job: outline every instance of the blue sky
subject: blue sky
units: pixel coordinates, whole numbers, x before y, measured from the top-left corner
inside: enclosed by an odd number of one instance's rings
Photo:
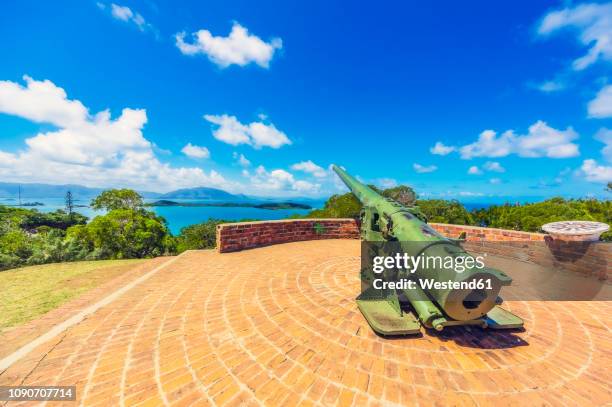
[[[0,17],[0,181],[17,182],[77,183],[90,186],[124,186],[161,192],[181,187],[211,186],[248,194],[274,196],[325,196],[343,189],[327,167],[333,162],[366,181],[385,186],[401,183],[412,185],[421,196],[480,201],[498,197],[605,196],[604,183],[612,180],[612,3],[471,2],[469,7],[460,2],[420,3],[224,1],[188,2],[118,0],[113,2],[9,2]]]

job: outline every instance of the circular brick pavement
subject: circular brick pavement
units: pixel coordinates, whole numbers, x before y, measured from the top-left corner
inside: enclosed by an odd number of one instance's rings
[[[314,405],[510,405],[601,405],[612,400],[609,378],[612,361],[612,339],[608,320],[612,310],[611,302],[508,302],[504,306],[525,319],[525,332],[500,332],[457,327],[416,337],[383,339],[372,332],[355,305],[354,297],[358,294],[359,241],[329,240],[285,244],[236,253],[220,254],[210,251],[189,252],[150,278],[0,374],[0,385],[77,385],[79,405]]]

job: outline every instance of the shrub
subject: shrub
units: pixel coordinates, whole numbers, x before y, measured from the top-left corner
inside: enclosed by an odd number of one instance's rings
[[[211,219],[206,222],[185,227],[181,229],[179,236],[176,237],[176,249],[178,253],[180,253],[186,250],[208,249],[215,248],[216,244],[216,229],[217,225],[228,222],[223,220]]]
[[[21,229],[13,229],[3,234],[0,238],[0,252],[10,256],[15,256],[21,259],[26,259],[32,255],[33,251],[31,236]]]
[[[174,243],[169,233],[164,219],[149,211],[128,209],[114,209],[105,215],[95,217],[90,223],[83,227],[73,227],[68,230],[68,238],[72,240],[83,239],[85,247],[92,249],[91,257],[96,258],[122,259],[129,258],[143,258],[159,256],[173,251]]]
[[[14,268],[18,267],[23,264],[23,263],[22,259],[14,255],[2,253],[0,253],[0,271],[3,270]]]
[[[444,223],[464,225],[469,225],[473,224],[473,220],[472,216],[462,204],[455,200],[448,200],[433,199],[429,200],[418,200],[417,203],[418,207],[425,216],[429,222],[440,223]]]
[[[408,186],[403,185],[399,185],[399,186],[387,189],[382,192],[383,196],[390,198],[396,201],[405,206],[414,206],[416,202],[417,198],[416,194],[412,188]]]
[[[232,221],[216,219],[209,219],[208,221],[198,224],[192,225],[182,228],[179,235],[174,239],[176,243],[176,252],[181,253],[186,250],[192,250],[211,249],[216,247],[216,229],[219,224],[235,222],[237,221]],[[244,219],[237,222],[245,222],[254,221],[253,219]]]
[[[323,209],[315,209],[305,216],[308,218],[355,218],[359,216],[362,206],[360,202],[356,199],[352,193],[347,193],[342,195],[334,195],[327,200]]]
[[[110,211],[118,209],[128,209],[135,210],[141,208],[144,204],[142,196],[135,191],[130,189],[111,189],[103,192],[90,202],[90,206],[96,210],[105,210]]]

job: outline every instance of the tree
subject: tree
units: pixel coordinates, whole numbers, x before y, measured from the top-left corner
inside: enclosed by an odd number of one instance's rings
[[[355,218],[359,216],[362,206],[360,202],[356,199],[352,193],[348,193],[341,195],[334,195],[327,200],[323,209],[312,210],[306,217],[311,218]]]
[[[430,200],[418,200],[417,203],[418,207],[428,220],[429,222],[440,223],[444,223],[466,225],[473,224],[473,220],[472,216],[462,204],[455,200],[450,200],[432,199]]]
[[[65,198],[65,202],[66,212],[68,213],[69,217],[72,217],[74,207],[73,196],[70,190],[69,189],[66,193]]]
[[[120,209],[128,209],[133,210],[141,208],[144,204],[142,196],[135,191],[130,189],[111,189],[103,192],[94,199],[92,200],[90,205],[93,209],[110,211]]]
[[[68,229],[67,236],[68,240],[81,240],[93,250],[91,258],[110,258],[114,259],[155,257],[174,250],[174,243],[164,219],[149,211],[128,209],[115,209],[102,216],[95,217],[89,224]]]
[[[607,184],[607,188],[606,188],[608,192],[612,192],[612,182],[608,182]]]
[[[396,201],[405,206],[414,206],[417,198],[416,194],[412,188],[408,186],[404,185],[399,185],[399,186],[387,189],[382,192],[383,196],[390,198]]]
[[[357,218],[363,206],[351,192],[340,195],[336,194],[329,198],[322,209],[316,209],[312,211],[304,217],[311,218]],[[406,206],[414,206],[416,199],[416,195],[410,187],[402,185],[393,188],[382,190],[373,185],[367,185],[376,192],[384,196],[395,200]]]
[[[87,221],[87,217],[74,211],[71,216],[62,210],[58,210],[48,213],[42,213],[35,210],[29,210],[23,214],[19,222],[20,227],[31,232],[37,231],[42,226],[47,226],[51,228],[55,228],[65,230],[71,226],[79,224],[85,224]]]
[[[491,206],[487,208],[476,210],[472,212],[477,224],[489,227],[535,232],[541,231],[542,225],[551,222],[570,220],[578,220],[597,221],[612,224],[612,201],[608,200],[586,199],[567,199],[556,197],[541,202],[518,205],[507,205]],[[612,232],[607,232],[602,235],[602,240],[608,241],[612,239]]]
[[[210,249],[216,247],[216,229],[217,225],[229,222],[216,219],[210,219],[206,222],[188,226],[181,229],[180,235],[176,237],[177,248],[177,252],[180,253],[186,250]]]

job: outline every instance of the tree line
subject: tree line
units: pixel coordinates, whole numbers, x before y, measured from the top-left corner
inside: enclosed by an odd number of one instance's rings
[[[44,214],[34,209],[17,208],[0,205],[0,270],[27,265],[81,260],[144,258],[177,254],[186,250],[215,248],[216,239],[216,226],[227,221],[215,219],[183,228],[176,237],[171,234],[165,219],[146,209],[143,198],[133,190],[125,189],[106,190],[90,202],[92,209],[107,211],[102,215],[96,216],[90,221],[84,216],[74,211],[72,194],[68,193],[66,197],[66,209]],[[545,223],[564,220],[591,220],[612,224],[612,204],[611,200],[553,198],[541,202],[516,205],[496,205],[486,208],[469,211],[457,200],[419,199],[410,187],[399,186],[394,188],[381,190],[374,187],[378,192],[405,205],[418,208],[430,222],[471,225],[538,232]],[[314,210],[307,215],[293,217],[320,218],[335,218],[358,217],[361,210],[361,204],[351,193],[334,195],[327,200],[323,208]],[[601,235],[604,240],[612,241],[612,232]]]
[[[66,209],[48,213],[42,213],[36,210],[4,206],[0,205],[0,270],[8,269],[26,265],[83,260],[143,258],[177,254],[185,250],[211,248],[215,246],[215,229],[217,224],[224,221],[212,219],[203,224],[183,228],[178,236],[172,235],[164,218],[145,208],[143,198],[133,190],[125,189],[114,189],[105,191],[91,201],[90,205],[93,209],[106,211],[104,215],[96,216],[90,221],[84,216],[74,211],[73,197],[69,191],[66,195]]]
[[[395,200],[406,206],[416,207],[426,217],[429,222],[479,226],[533,232],[541,232],[541,227],[547,223],[568,220],[582,220],[603,222],[612,225],[612,201],[608,199],[599,200],[594,198],[584,199],[566,199],[557,197],[534,203],[493,205],[486,208],[467,210],[458,200],[426,199],[418,199],[412,188],[404,185],[382,190],[371,185],[369,186],[384,196]],[[310,218],[357,218],[363,205],[350,193],[334,195],[327,200],[323,208],[312,211],[303,217]],[[612,241],[612,231],[602,235],[602,240]],[[608,184],[608,190],[612,193],[612,184]]]

